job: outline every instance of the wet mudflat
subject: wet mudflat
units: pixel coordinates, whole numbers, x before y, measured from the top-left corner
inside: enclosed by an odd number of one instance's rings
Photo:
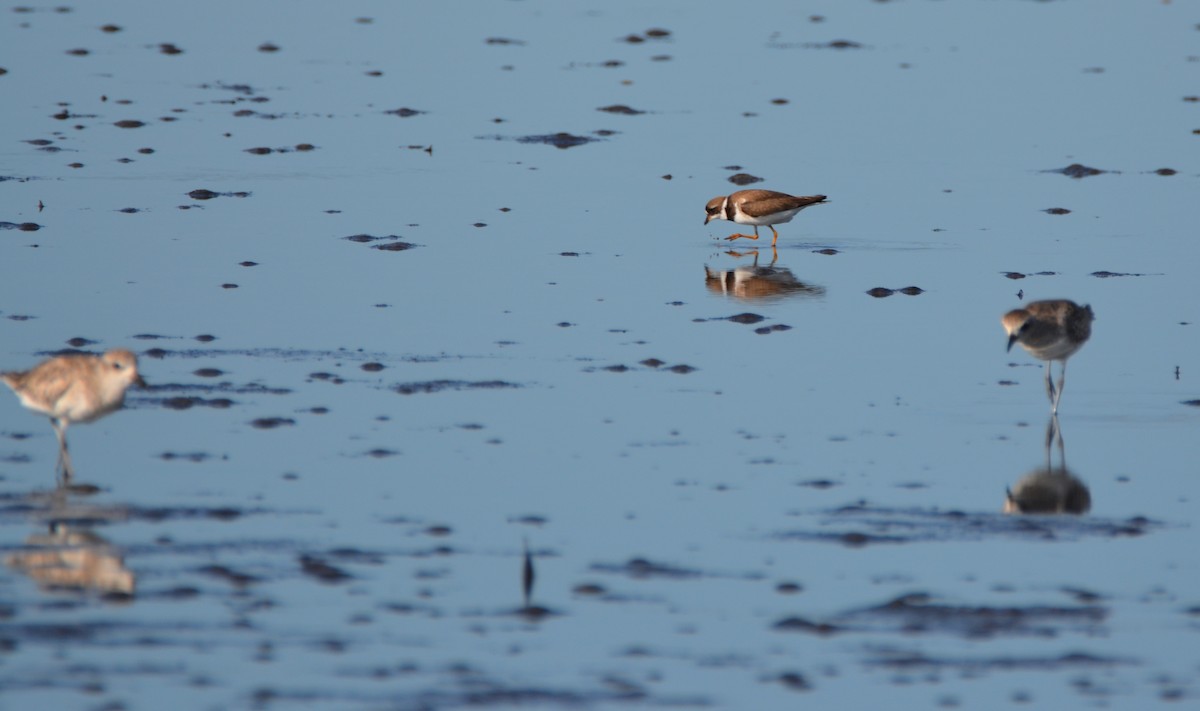
[[[69,429],[76,479],[56,488],[54,430],[5,392],[0,412],[0,690],[4,707],[85,709],[586,707],[821,708],[1150,708],[1200,699],[1197,444],[1196,156],[1200,33],[1185,3],[1093,7],[1072,3],[773,3],[720,18],[683,3],[630,6],[523,2],[343,8],[329,3],[2,7],[0,22],[0,370],[22,370],[63,349],[134,349],[149,387],[129,392],[124,411]],[[1000,316],[1030,301],[1057,297],[1092,306],[1092,338],[1072,357],[1056,428],[1035,358],[1006,344]],[[707,200],[748,186],[830,198],[779,227],[780,243],[722,240],[744,226],[703,220]]]

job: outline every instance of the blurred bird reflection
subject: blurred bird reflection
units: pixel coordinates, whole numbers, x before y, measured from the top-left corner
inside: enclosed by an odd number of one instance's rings
[[[818,297],[824,295],[825,287],[802,282],[788,268],[775,265],[779,254],[774,249],[770,265],[758,266],[758,250],[746,253],[730,251],[728,255],[738,257],[753,255],[753,263],[749,265],[740,265],[728,270],[717,270],[705,265],[705,276],[706,286],[710,291],[741,300],[769,300],[801,296],[806,297]]]
[[[33,512],[48,517],[48,532],[31,534],[27,539],[24,546],[6,556],[5,562],[7,566],[28,576],[43,588],[54,590],[91,590],[108,595],[127,597],[134,595],[136,580],[134,573],[124,565],[122,551],[86,525],[73,522],[120,519],[124,516],[121,509],[84,506],[69,501],[69,488],[60,486],[50,497],[47,509]]]
[[[1006,490],[1006,498],[1003,509],[1005,514],[1083,514],[1091,509],[1090,491],[1086,485],[1068,470],[1065,461],[1065,446],[1056,416],[1052,416],[1048,422],[1045,443],[1045,466],[1037,468],[1024,476],[1012,487]],[[1053,461],[1052,450],[1056,443],[1060,460],[1056,466]]]

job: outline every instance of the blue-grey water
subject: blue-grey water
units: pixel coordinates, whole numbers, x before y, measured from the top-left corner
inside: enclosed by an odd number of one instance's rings
[[[0,369],[25,369],[63,348],[134,348],[149,389],[131,391],[125,411],[69,430],[79,487],[56,490],[53,430],[6,393],[0,407],[0,705],[11,709],[460,708],[1145,708],[1200,700],[1197,436],[1200,302],[1195,292],[1200,62],[1200,16],[1191,2],[650,2],[158,3],[0,6]],[[1068,298],[1095,309],[1093,337],[1071,360],[1059,420],[1064,447],[1045,447],[1049,414],[1040,363],[1007,343],[998,318],[1025,300]],[[741,172],[763,180],[750,186],[830,197],[780,228],[779,246],[721,239],[742,228],[721,220],[702,226],[704,204]],[[1081,515],[1003,516],[1006,490],[1046,467],[1087,485],[1091,509]],[[537,571],[528,608],[521,597],[525,545]],[[1076,179],[1060,171],[1074,164],[1105,172]]]

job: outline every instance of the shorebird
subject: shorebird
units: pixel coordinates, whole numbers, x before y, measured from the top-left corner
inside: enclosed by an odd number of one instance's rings
[[[0,379],[14,391],[24,407],[49,416],[58,440],[59,454],[56,470],[63,473],[64,481],[74,476],[66,440],[66,429],[72,422],[89,423],[122,407],[126,390],[133,384],[144,387],[145,383],[138,372],[136,354],[124,349],[113,349],[101,355],[85,354],[69,354],[53,357],[26,371],[0,373]]]
[[[796,196],[774,191],[753,189],[734,192],[727,196],[718,196],[707,202],[705,224],[715,219],[724,219],[740,224],[754,226],[754,235],[736,233],[724,239],[733,240],[741,238],[758,239],[758,226],[769,226],[773,234],[772,248],[779,237],[774,225],[788,222],[803,209],[812,205],[823,203],[826,199],[825,195],[805,196]]]
[[[1067,359],[1082,347],[1091,335],[1091,325],[1095,315],[1089,305],[1080,306],[1070,300],[1044,300],[1030,303],[1023,308],[1010,311],[1002,317],[1002,323],[1008,334],[1008,351],[1017,342],[1035,358],[1045,361],[1045,384],[1047,393],[1052,405],[1052,413],[1056,414],[1065,384],[1065,371]],[[1056,390],[1052,378],[1051,367],[1054,360],[1062,362],[1061,376]]]

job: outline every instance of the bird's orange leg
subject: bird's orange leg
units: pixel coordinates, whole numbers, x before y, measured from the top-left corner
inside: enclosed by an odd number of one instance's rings
[[[736,233],[726,238],[727,241],[735,240],[740,238],[744,238],[757,240],[759,236],[758,235],[758,228],[759,227],[755,226],[755,235],[749,235]]]
[[[776,244],[778,238],[778,234],[773,225],[767,225],[772,230],[773,236],[772,247],[774,248]]]

